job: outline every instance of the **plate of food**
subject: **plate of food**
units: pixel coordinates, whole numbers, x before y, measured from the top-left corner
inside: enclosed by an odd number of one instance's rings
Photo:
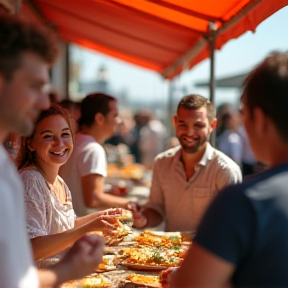
[[[81,281],[80,279],[78,286],[75,287],[79,288],[109,288],[111,287],[111,283],[110,282],[107,278],[102,275],[96,275],[98,276],[93,276],[85,278],[84,277]]]
[[[78,287],[79,282],[78,280],[74,280],[72,281],[66,282],[62,284],[59,288],[78,288],[79,286]]]
[[[181,234],[176,232],[172,234],[164,234],[165,232],[160,233],[155,231],[153,231],[145,230],[138,235],[132,240],[135,241],[140,245],[155,246],[163,246],[171,248],[172,247],[177,245],[177,246],[181,245],[182,241],[182,239]]]
[[[111,271],[116,269],[116,266],[118,262],[118,259],[116,255],[104,255],[102,259],[102,262],[99,264],[97,269],[96,272],[104,272]]]
[[[67,282],[61,285],[59,288],[109,288],[111,287],[111,283],[110,282],[107,278],[102,275],[98,275],[94,274],[93,275],[86,277],[80,280],[76,280]]]
[[[161,286],[158,276],[145,275],[137,274],[130,274],[130,275],[126,277],[126,279],[122,281],[121,286],[123,288],[129,287],[130,288],[145,287],[150,288],[160,288]]]
[[[118,251],[118,257],[122,258],[121,265],[132,269],[141,270],[161,270],[165,269],[169,267],[175,267],[180,265],[182,261],[182,257],[179,257],[179,252],[172,249],[168,249],[164,247],[150,247],[145,246],[141,247],[134,247],[124,248]]]

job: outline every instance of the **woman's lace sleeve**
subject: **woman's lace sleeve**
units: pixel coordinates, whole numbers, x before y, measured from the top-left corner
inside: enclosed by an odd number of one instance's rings
[[[24,198],[25,202],[26,214],[27,225],[26,226],[28,235],[32,239],[36,237],[48,235],[48,230],[47,211],[49,203],[47,200],[47,187],[44,180],[40,178],[42,175],[36,172],[27,170],[29,171],[23,171],[20,175],[23,181],[25,189]]]
[[[77,216],[73,207],[72,198],[72,196],[69,188],[63,179],[59,176],[59,177],[64,185],[65,191],[65,192],[67,196],[66,198],[67,198],[68,205],[72,205],[71,206],[74,212],[74,222],[71,228],[74,228],[75,221],[77,220]]]

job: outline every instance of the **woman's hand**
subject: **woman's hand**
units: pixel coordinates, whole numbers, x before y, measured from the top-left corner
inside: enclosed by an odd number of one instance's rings
[[[123,211],[122,208],[109,208],[111,209],[102,210],[104,211],[96,212],[97,217],[98,216],[103,215],[108,215],[121,216]]]
[[[117,229],[117,217],[114,215],[105,215],[103,214],[96,217],[96,218],[87,223],[89,230],[89,232],[100,231],[102,231],[104,236],[106,235],[110,235],[114,232],[113,231]]]

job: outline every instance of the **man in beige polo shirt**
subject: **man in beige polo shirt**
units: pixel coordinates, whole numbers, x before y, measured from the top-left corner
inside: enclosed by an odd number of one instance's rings
[[[154,165],[152,182],[149,200],[145,207],[141,208],[138,214],[134,214],[134,226],[138,228],[145,228],[157,226],[164,220],[165,222],[165,231],[191,231],[196,230],[200,220],[208,205],[215,196],[224,186],[241,182],[242,178],[240,167],[227,156],[221,152],[213,148],[209,143],[209,138],[211,133],[216,126],[217,120],[216,121],[215,109],[210,101],[199,95],[188,95],[183,98],[178,105],[177,113],[174,117],[174,124],[176,135],[180,142],[180,146],[168,150],[157,156]]]

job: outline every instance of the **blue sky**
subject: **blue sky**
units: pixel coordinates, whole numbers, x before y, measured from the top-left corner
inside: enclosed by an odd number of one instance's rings
[[[267,19],[258,26],[255,33],[248,32],[236,39],[230,41],[223,46],[221,50],[216,52],[215,72],[216,78],[240,73],[248,71],[260,62],[266,55],[272,51],[278,50],[283,51],[288,50],[288,7],[285,7]],[[113,90],[118,91],[124,89],[128,90],[129,98],[140,98],[150,100],[156,97],[167,99],[168,91],[168,81],[162,79],[160,75],[155,72],[135,66],[90,50],[82,49],[76,50],[75,57],[82,61],[82,67],[81,79],[88,80],[95,78],[98,67],[103,64],[107,67],[109,74],[109,79]],[[192,69],[184,72],[175,79],[176,85],[186,87],[188,93],[198,93],[209,98],[209,90],[196,88],[193,85],[196,81],[209,80],[209,61],[207,58]],[[235,102],[239,93],[234,90],[218,89],[216,92],[216,105],[224,101]]]

